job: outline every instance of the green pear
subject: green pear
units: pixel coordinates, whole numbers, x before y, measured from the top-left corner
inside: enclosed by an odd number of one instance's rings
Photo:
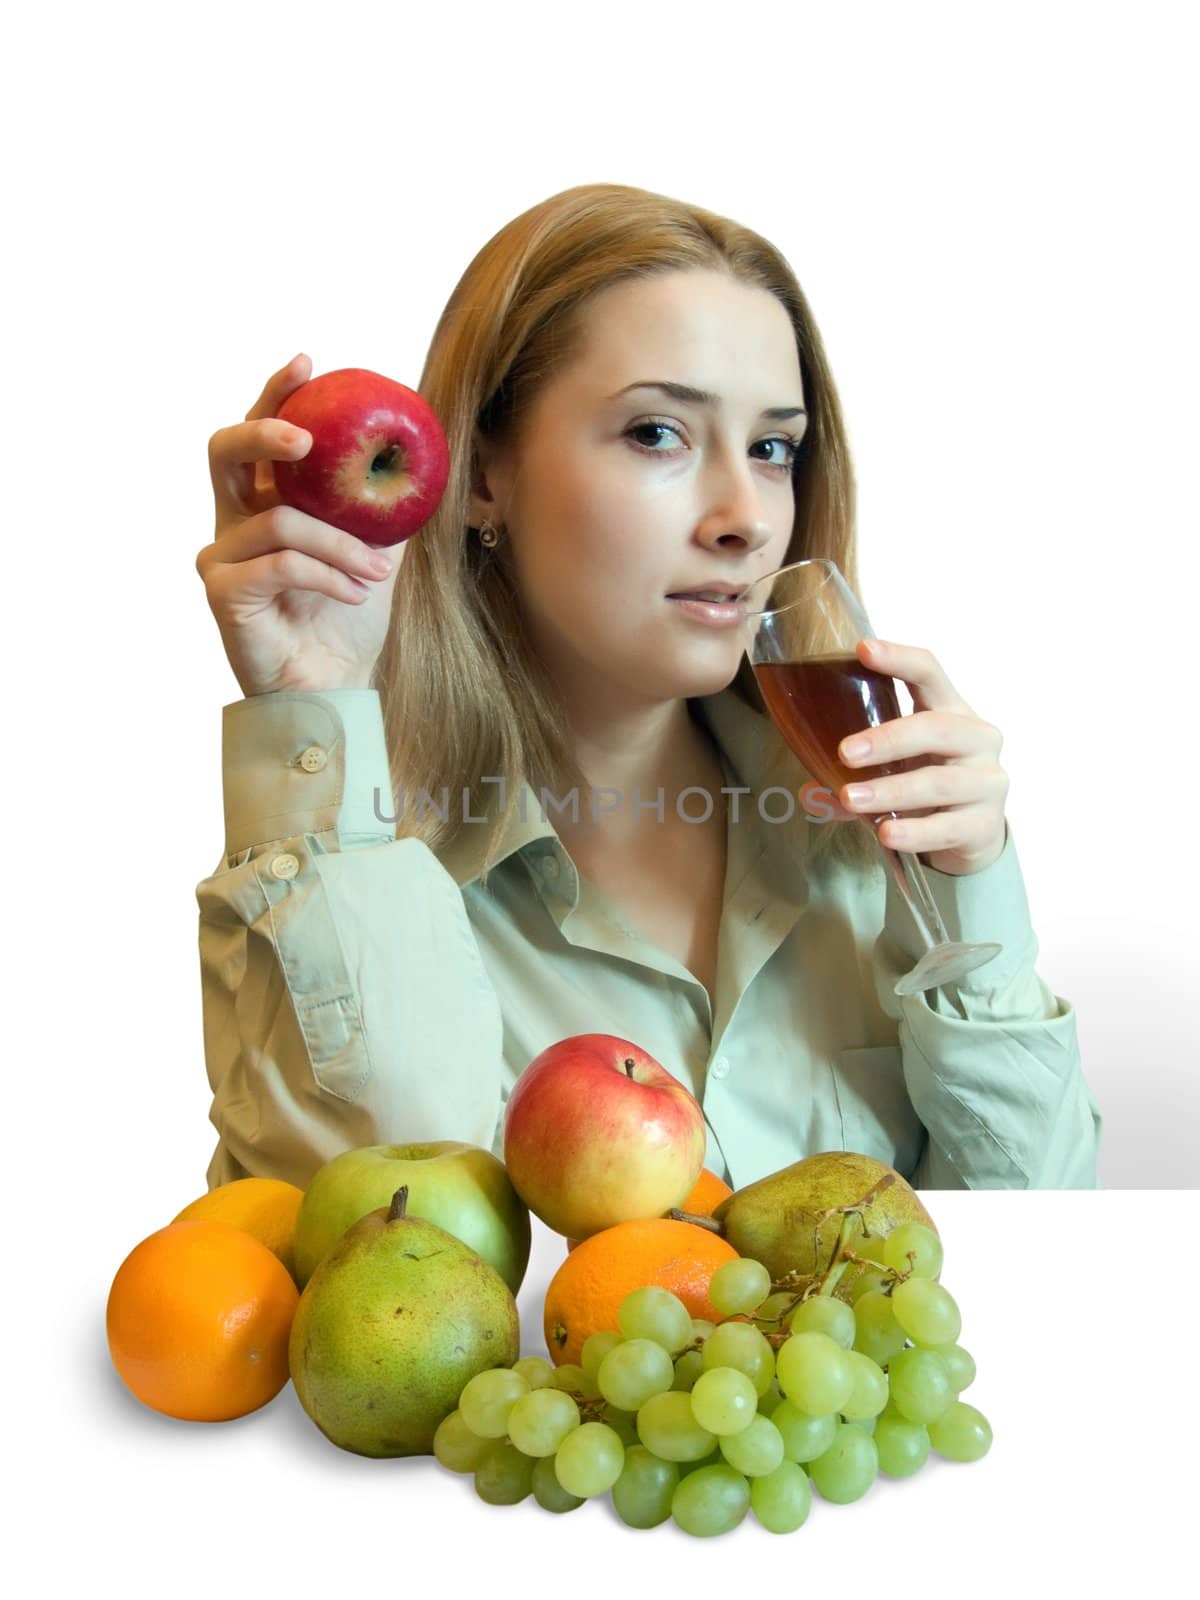
[[[823,1274],[831,1265],[845,1219],[858,1207],[861,1211],[861,1223],[851,1224],[850,1248],[867,1233],[880,1239],[902,1222],[918,1222],[936,1232],[933,1220],[910,1185],[894,1169],[870,1157],[842,1150],[811,1155],[732,1194],[711,1213],[726,1239],[741,1255],[760,1261],[776,1281],[792,1270],[807,1277]],[[852,1262],[838,1281],[835,1293],[845,1299],[856,1278],[867,1269]]]
[[[478,1253],[432,1221],[406,1215],[407,1189],[401,1186],[389,1206],[372,1211],[350,1227],[312,1273],[300,1297],[289,1340],[289,1370],[302,1407],[322,1432],[340,1448],[373,1458],[431,1454],[433,1437],[440,1422],[457,1407],[459,1395],[470,1378],[488,1368],[510,1366],[520,1355],[518,1308],[506,1281]]]

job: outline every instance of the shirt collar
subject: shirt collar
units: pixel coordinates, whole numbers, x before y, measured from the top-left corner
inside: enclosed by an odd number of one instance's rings
[[[731,685],[715,694],[698,698],[697,706],[727,765],[733,768],[736,784],[751,791],[739,797],[743,817],[756,815],[761,792],[776,784],[795,795],[794,821],[764,828],[768,839],[796,865],[807,849],[810,825],[797,791],[810,777],[783,743],[769,720],[749,706]],[[486,843],[491,827],[502,808],[499,784],[488,785],[488,800],[470,813],[458,836],[439,852],[439,859],[461,889],[478,878],[483,870]],[[528,782],[522,782],[502,830],[491,871],[511,856],[546,841],[559,842],[551,807],[543,817],[540,798]],[[777,815],[783,808],[778,802],[769,808]]]

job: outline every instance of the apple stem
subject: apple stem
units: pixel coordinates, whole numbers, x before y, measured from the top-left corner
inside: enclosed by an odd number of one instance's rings
[[[634,1058],[625,1058],[623,1064],[629,1078],[632,1080],[635,1066]]]
[[[409,1190],[407,1185],[403,1185],[394,1193],[387,1219],[388,1222],[404,1218],[406,1214],[406,1207]]]
[[[672,1208],[667,1214],[670,1219],[684,1221],[704,1228],[721,1236],[725,1235],[722,1223],[709,1216],[689,1213],[679,1208]]]

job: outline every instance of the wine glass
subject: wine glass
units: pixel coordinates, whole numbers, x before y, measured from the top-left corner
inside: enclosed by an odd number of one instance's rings
[[[844,783],[911,770],[922,763],[910,758],[867,768],[847,769],[838,756],[842,738],[901,716],[894,679],[863,665],[855,652],[858,639],[874,636],[863,608],[833,560],[818,558],[789,564],[756,580],[743,595],[745,646],[764,701],[777,730],[807,769],[837,797]],[[888,848],[876,837],[927,948],[915,967],[894,985],[896,995],[909,995],[948,984],[996,957],[1002,944],[951,942],[916,854]],[[855,818],[875,829],[896,811]]]

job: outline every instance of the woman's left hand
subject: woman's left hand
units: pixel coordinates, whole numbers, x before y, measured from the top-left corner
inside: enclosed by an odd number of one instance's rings
[[[873,767],[903,759],[930,757],[931,764],[892,776],[869,776],[870,797],[857,799],[846,784],[837,797],[843,807],[856,816],[911,812],[903,821],[887,820],[876,831],[882,845],[918,854],[926,865],[950,875],[967,875],[983,870],[1000,856],[1006,843],[1005,804],[1010,782],[997,760],[1004,738],[998,729],[977,716],[957,692],[931,651],[878,640],[859,640],[856,651],[862,664],[906,683],[913,698],[914,712],[843,740],[838,755],[848,767]],[[867,739],[866,753],[852,758],[846,749],[854,737]]]

